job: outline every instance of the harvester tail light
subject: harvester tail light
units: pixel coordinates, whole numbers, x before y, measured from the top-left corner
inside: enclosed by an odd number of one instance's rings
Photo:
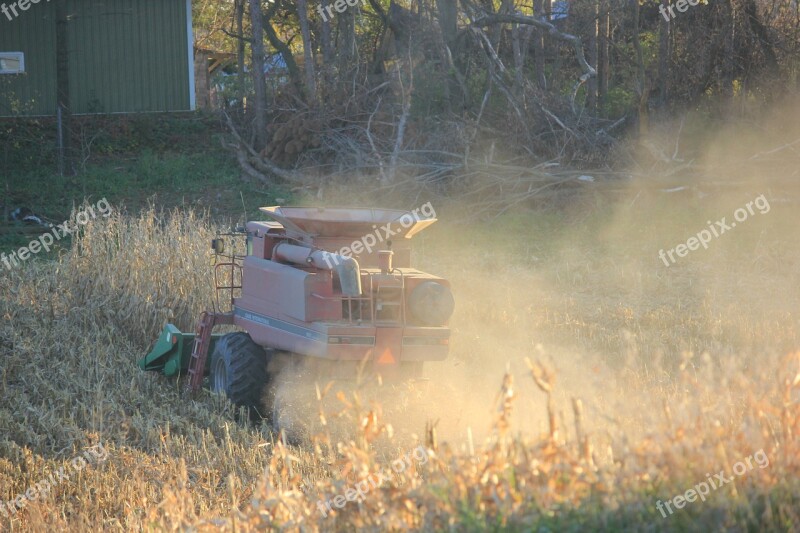
[[[391,350],[387,348],[376,361],[377,364],[386,365],[394,364],[397,362],[392,353]]]

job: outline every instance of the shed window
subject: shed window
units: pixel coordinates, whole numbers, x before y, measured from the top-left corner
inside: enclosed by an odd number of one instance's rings
[[[25,72],[24,63],[24,53],[20,52],[0,52],[0,74],[17,74]]]

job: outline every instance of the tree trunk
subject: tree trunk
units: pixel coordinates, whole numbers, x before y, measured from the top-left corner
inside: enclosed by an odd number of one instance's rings
[[[437,0],[438,15],[439,23],[445,43],[450,47],[452,52],[452,47],[457,37],[458,30],[457,26],[458,14],[458,9],[457,0]]]
[[[765,103],[772,103],[775,93],[772,86],[780,77],[780,68],[776,52],[776,47],[770,29],[766,27],[759,17],[758,10],[755,0],[746,0],[744,7],[744,14],[756,40],[764,54],[764,69],[748,69],[742,80],[742,89],[739,96],[741,101],[742,111],[744,113],[748,96],[749,82],[756,82],[752,85],[760,88],[765,97]],[[767,76],[760,75],[763,71]]]
[[[630,0],[632,15],[632,37],[634,50],[636,54],[637,70],[637,76],[635,92],[638,98],[638,132],[640,139],[649,133],[648,96],[648,86],[644,61],[643,51],[640,38],[640,9],[639,0]]]
[[[329,18],[326,16],[322,18],[321,27],[322,27],[321,44],[323,58],[323,62],[325,67],[331,64],[333,57],[333,53],[331,41],[331,24]],[[327,5],[330,5],[331,0],[322,0],[321,4],[322,6],[323,12],[326,12]]]
[[[600,0],[592,0],[589,12],[589,24],[588,57],[589,64],[596,69],[598,68],[598,47],[599,25],[600,8],[599,7]],[[597,111],[597,103],[598,81],[596,77],[591,77],[587,82],[587,107],[590,113],[595,114]]]
[[[609,0],[601,0],[600,25],[600,29],[598,59],[598,102],[599,106],[604,106],[607,100],[610,71],[610,59],[609,55],[610,39],[610,4]]]
[[[269,42],[280,54],[286,64],[290,79],[292,83],[300,94],[303,94],[304,86],[301,73],[292,53],[290,47],[279,38],[273,26],[269,22],[277,9],[273,6],[277,6],[280,4],[274,3],[268,8],[267,15],[264,19],[267,23],[263,26],[263,30]]]
[[[720,82],[721,88],[720,93],[724,100],[723,105],[728,106],[733,104],[735,74],[736,66],[735,62],[734,19],[734,4],[729,0],[724,0],[720,4],[722,11],[725,16],[724,24],[722,29],[724,42],[724,59],[720,65],[721,71]]]
[[[437,0],[437,11],[439,26],[441,30],[442,44],[442,63],[449,68],[450,74],[447,81],[447,105],[450,109],[451,97],[459,92],[458,80],[456,79],[457,73],[455,72],[456,66],[454,63],[455,47],[457,42],[458,32],[458,5],[457,0]],[[465,104],[463,99],[456,107],[460,112]]]
[[[236,0],[235,9],[237,34],[239,38],[237,45],[237,76],[238,86],[237,97],[239,109],[244,111],[244,104],[246,91],[245,89],[246,79],[245,75],[246,49],[243,30],[244,24],[245,0]]]
[[[513,90],[516,95],[524,94],[523,89],[523,81],[524,58],[521,44],[522,30],[519,24],[515,23],[511,23],[510,33],[511,39],[512,57],[513,55],[515,77]],[[506,14],[515,14],[515,9],[514,0],[502,0],[500,12]],[[495,49],[500,52],[499,48]]]
[[[337,16],[338,22],[338,43],[340,71],[342,73],[348,72],[352,69],[354,60],[356,56],[355,21],[354,9],[348,9]]]
[[[659,18],[660,23],[659,44],[658,72],[659,86],[659,107],[664,107],[668,101],[669,58],[670,52],[669,47],[671,27],[671,21],[666,19],[662,15]],[[668,12],[670,0],[661,0],[661,4],[664,8],[664,12]]]
[[[463,84],[463,77],[460,72],[454,56],[458,57],[458,28],[457,24],[458,16],[458,6],[456,0],[437,0],[437,14],[440,31],[439,42],[441,49],[441,63],[447,70],[448,74],[445,89],[445,104],[450,112],[455,108],[460,114],[466,106],[467,98],[466,88]]]
[[[545,73],[545,56],[544,58],[545,49],[544,32],[537,28],[534,31],[534,70],[536,82],[540,89],[546,90],[547,84]],[[541,19],[546,16],[544,8],[544,0],[534,0],[534,16]]]
[[[255,100],[254,104],[255,124],[255,149],[260,150],[265,146],[266,130],[266,82],[264,70],[265,62],[265,55],[263,39],[263,16],[259,0],[249,0],[252,31],[253,35],[252,48],[252,66]]]
[[[316,76],[315,71],[315,56],[310,33],[306,0],[297,0],[297,9],[303,42],[306,83],[306,89],[308,97],[308,103],[310,107],[315,107],[317,100]]]
[[[524,58],[521,42],[521,36],[522,30],[518,24],[512,24],[512,45],[515,68],[515,93],[519,95],[524,94],[523,88]]]

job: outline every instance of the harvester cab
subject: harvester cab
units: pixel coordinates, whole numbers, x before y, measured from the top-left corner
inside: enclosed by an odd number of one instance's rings
[[[195,390],[201,386],[203,377],[210,374],[212,388],[228,395],[235,403],[259,409],[265,386],[277,386],[283,367],[300,364],[327,379],[352,379],[366,367],[390,380],[420,377],[423,362],[443,360],[448,356],[450,333],[448,321],[455,307],[448,281],[411,267],[411,238],[437,221],[431,216],[409,211],[361,208],[266,207],[261,209],[268,220],[248,222],[244,231],[218,237],[212,244],[216,259],[215,276],[217,295],[225,295],[230,310],[203,313],[194,335],[182,333],[174,326],[168,324],[152,352],[139,362],[142,369],[159,371],[167,375],[189,374],[188,387]],[[222,323],[236,326],[244,331],[225,335],[212,334],[212,329]],[[247,240],[240,254],[226,241],[238,236]]]

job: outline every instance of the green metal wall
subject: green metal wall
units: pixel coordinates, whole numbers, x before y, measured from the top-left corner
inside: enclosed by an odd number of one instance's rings
[[[9,22],[5,15],[0,15],[0,52],[24,52],[26,74],[22,75],[8,75],[0,74],[0,116],[27,114],[54,114],[56,107],[56,54],[55,7],[52,3],[32,5],[27,12],[21,12],[19,17]]]
[[[186,0],[61,0],[67,3],[70,98],[72,113],[162,112],[190,110],[192,106],[188,14]],[[0,52],[25,52],[25,75],[0,75],[0,116],[19,115],[53,115],[56,111],[56,3],[42,0],[11,21],[0,13]]]

